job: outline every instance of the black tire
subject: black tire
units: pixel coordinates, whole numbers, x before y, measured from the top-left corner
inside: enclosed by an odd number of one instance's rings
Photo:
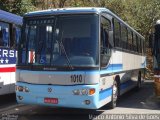
[[[138,75],[138,79],[136,89],[139,90],[140,90],[141,86],[142,87],[141,74],[140,72]]]
[[[110,104],[109,102],[109,107],[110,109],[114,109],[116,107],[118,98],[119,91],[118,87],[119,89],[118,84],[118,82],[115,80],[112,87],[112,96]]]

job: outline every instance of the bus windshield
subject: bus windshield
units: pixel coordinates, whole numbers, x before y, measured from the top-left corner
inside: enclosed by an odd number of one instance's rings
[[[19,56],[18,64],[24,65],[28,65],[39,66],[44,65],[61,67],[65,66],[90,67],[94,67],[98,65],[98,37],[99,39],[98,28],[99,23],[98,20],[98,15],[94,14],[90,14],[92,15],[61,15],[49,17],[33,19],[29,18],[27,19],[26,17],[23,32],[22,34],[23,36],[19,49]]]

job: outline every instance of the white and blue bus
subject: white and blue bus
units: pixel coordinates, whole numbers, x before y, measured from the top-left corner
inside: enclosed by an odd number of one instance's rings
[[[0,95],[12,93],[16,92],[15,91],[15,80],[16,62],[17,50],[18,43],[20,39],[22,22],[22,17],[18,16],[14,14],[12,14],[2,10],[0,10]]]
[[[119,96],[137,85],[138,89],[141,85],[141,77],[145,67],[146,63],[144,48],[144,37],[143,37],[131,27],[109,10],[105,8],[63,8],[61,9],[56,9],[32,12],[25,14],[22,31],[22,38],[19,45],[18,52],[18,61],[16,75],[16,95],[18,103],[29,104],[34,104],[48,106],[93,109],[97,109],[109,103],[111,108],[115,107]]]

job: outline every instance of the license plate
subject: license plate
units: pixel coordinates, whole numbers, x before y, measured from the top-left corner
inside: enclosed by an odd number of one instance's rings
[[[44,98],[44,103],[54,104],[58,104],[58,98]]]

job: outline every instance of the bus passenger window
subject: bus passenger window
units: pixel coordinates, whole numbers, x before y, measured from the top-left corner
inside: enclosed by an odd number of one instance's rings
[[[131,30],[128,29],[128,44],[127,49],[129,50],[133,50],[132,38],[132,34]]]
[[[2,42],[3,41],[2,30],[2,26],[0,26],[0,47]]]
[[[120,22],[119,24],[118,20],[114,19],[114,41],[115,47],[121,47],[121,43],[120,45],[121,41],[120,42],[121,39],[121,31]]]
[[[127,29],[122,23],[121,25],[121,33],[122,47],[123,49],[127,49],[128,36]]]
[[[139,45],[138,36],[136,34],[136,52],[140,51],[139,50]]]
[[[15,43],[16,41],[15,45],[16,43],[16,47],[17,49],[18,45],[21,35],[21,29],[18,27],[16,27],[15,30]]]
[[[13,28],[9,30],[11,30],[11,34],[10,45],[11,48],[15,49],[15,38],[16,40],[15,33],[15,26],[13,25],[10,27]]]
[[[9,41],[10,37],[8,36],[10,36],[9,29],[9,24],[0,22],[0,46],[7,47],[9,47]]]
[[[17,26],[13,25],[11,26],[13,26],[12,29],[11,34],[12,32],[10,42],[10,47],[14,49],[17,49],[18,48],[18,44],[21,36],[21,28]]]
[[[142,53],[142,41],[139,37],[139,52]]]
[[[137,52],[137,45],[136,36],[137,35],[133,34],[133,51],[136,52]]]

